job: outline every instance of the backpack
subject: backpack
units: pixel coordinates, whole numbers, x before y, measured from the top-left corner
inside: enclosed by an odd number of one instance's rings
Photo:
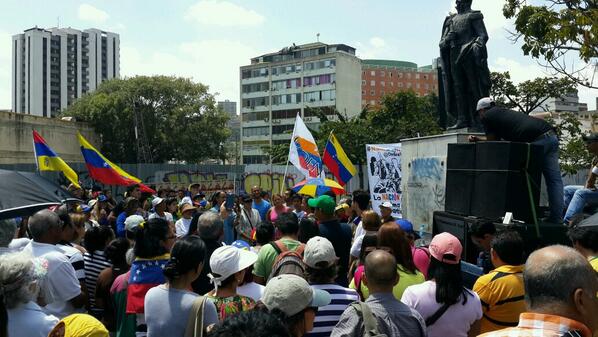
[[[370,308],[365,302],[355,302],[350,305],[356,310],[358,316],[362,317],[364,328],[364,337],[388,337],[387,335],[379,332],[377,324],[377,321]]]
[[[281,240],[276,240],[278,241],[270,242],[271,246],[275,249],[278,254],[275,260],[270,274],[268,278],[268,281],[276,276],[284,274],[294,274],[305,278],[306,267],[303,261],[303,252],[305,248],[305,244],[301,243],[294,251],[289,250]]]

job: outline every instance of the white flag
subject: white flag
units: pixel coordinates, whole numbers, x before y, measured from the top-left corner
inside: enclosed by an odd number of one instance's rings
[[[306,179],[313,178],[324,178],[324,173],[322,169],[322,161],[318,151],[317,145],[313,137],[299,115],[297,115],[289,150],[289,160],[301,173],[305,175]]]

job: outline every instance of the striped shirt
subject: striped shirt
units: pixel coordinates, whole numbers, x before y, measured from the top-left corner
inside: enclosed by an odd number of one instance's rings
[[[86,277],[84,265],[84,259],[82,253],[78,249],[74,247],[69,243],[61,244],[56,245],[64,254],[68,259],[75,271],[76,278],[81,281],[84,281]]]
[[[312,331],[304,336],[313,337],[328,337],[339,320],[342,314],[349,306],[352,302],[359,301],[359,295],[355,290],[347,288],[334,284],[314,284],[313,288],[326,291],[331,295],[331,301],[329,305],[319,308],[314,321],[314,327]]]
[[[85,253],[84,256],[85,264],[86,284],[89,296],[88,297],[92,312],[100,312],[102,311],[95,308],[95,292],[97,281],[99,275],[104,269],[112,266],[105,256],[103,251],[94,251],[93,255],[89,253]]]
[[[517,327],[509,328],[479,335],[479,337],[562,337],[592,337],[592,333],[584,324],[561,316],[532,313],[522,313],[519,319],[519,323]]]

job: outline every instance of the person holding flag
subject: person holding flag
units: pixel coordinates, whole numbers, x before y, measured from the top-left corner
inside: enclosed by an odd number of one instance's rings
[[[69,166],[66,163],[62,158],[58,156],[39,133],[33,130],[33,145],[38,171],[57,171],[62,172],[72,185],[78,189],[80,189],[77,173]]]

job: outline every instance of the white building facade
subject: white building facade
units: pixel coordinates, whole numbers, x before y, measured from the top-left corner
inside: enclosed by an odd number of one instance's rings
[[[35,27],[27,30],[20,34],[14,35],[12,39],[12,110],[15,112],[47,117],[55,116],[83,94],[94,91],[103,80],[120,77],[120,42],[118,34],[92,29],[82,31],[70,28],[52,28],[48,30]]]
[[[335,119],[335,110],[349,117],[357,115],[361,112],[361,62],[355,55],[355,49],[344,44],[329,45],[322,43],[313,43],[304,45],[288,47],[278,52],[264,55],[251,59],[251,65],[240,67],[241,107],[241,155],[243,164],[270,164],[270,159],[263,150],[264,147],[281,144],[290,144],[295,119],[298,114],[302,117],[309,128],[315,129],[319,128],[319,119],[311,108],[321,108],[331,119]]]

